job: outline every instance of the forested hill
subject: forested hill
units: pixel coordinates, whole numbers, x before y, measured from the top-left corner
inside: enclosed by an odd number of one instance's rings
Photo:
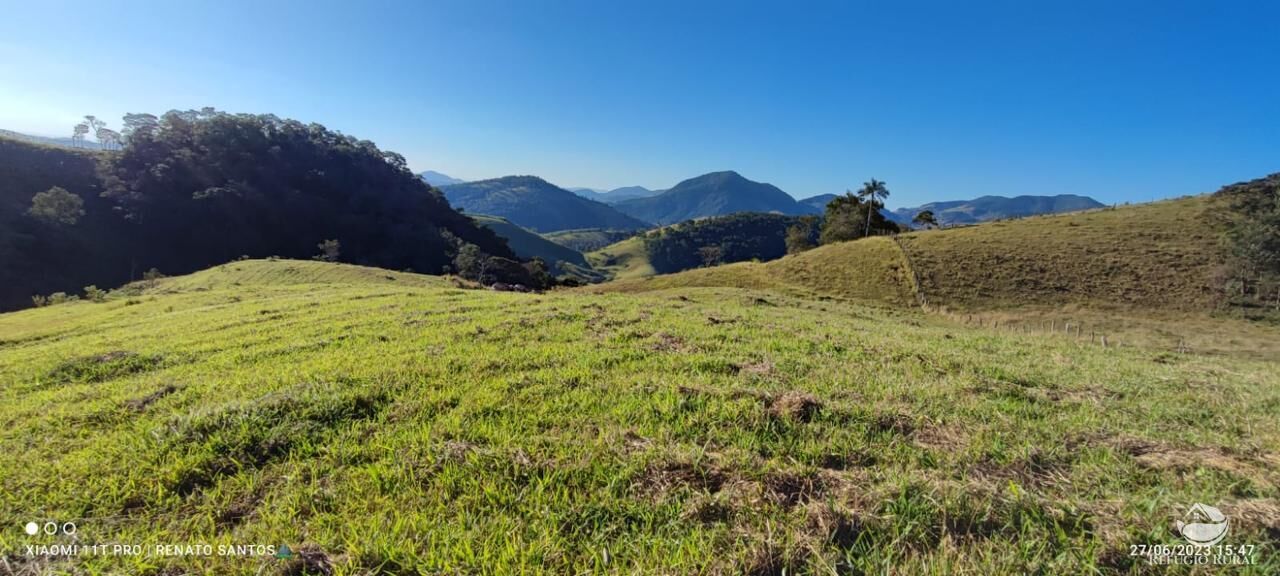
[[[773,185],[752,181],[731,170],[706,174],[683,181],[667,191],[655,196],[624,201],[614,205],[617,209],[635,218],[663,225],[698,218],[724,215],[740,212],[778,213],[791,215],[820,214],[823,210],[799,203],[789,195]]]
[[[187,273],[245,256],[318,257],[394,269],[440,274],[468,243],[489,255],[514,258],[503,239],[450,208],[441,194],[411,173],[401,155],[380,150],[375,144],[314,125],[267,115],[229,114],[209,110],[133,116],[122,151],[92,154],[9,140],[0,141],[0,308],[10,309],[30,304],[32,295],[61,291],[78,293],[85,285],[118,286],[153,268],[165,274]]]
[[[646,222],[626,215],[605,204],[588,199],[556,186],[535,176],[508,176],[500,178],[447,186],[442,189],[452,205],[467,212],[502,217],[518,225],[540,233],[586,228],[641,229],[650,227]]]

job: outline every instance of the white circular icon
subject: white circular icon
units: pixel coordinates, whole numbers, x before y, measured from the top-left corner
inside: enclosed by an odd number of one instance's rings
[[[58,534],[58,524],[54,522],[46,522],[43,527],[43,530],[45,534],[50,536]]]
[[[1175,522],[1175,528],[1193,545],[1202,547],[1215,545],[1228,534],[1229,524],[1227,518],[1218,508],[1196,502],[1181,521]]]
[[[76,524],[71,522],[67,522],[62,525],[62,533],[66,535],[74,535],[77,529]]]
[[[35,522],[28,522],[25,527],[25,532],[29,535],[33,536],[37,534],[40,529],[39,525]]]

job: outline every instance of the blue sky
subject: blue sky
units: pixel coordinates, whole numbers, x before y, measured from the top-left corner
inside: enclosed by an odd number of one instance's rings
[[[266,112],[324,124],[405,154],[416,170],[433,169],[467,179],[534,173],[563,186],[663,188],[700,173],[730,168],[801,197],[845,190],[873,177],[889,182],[889,207],[991,194],[1087,194],[1106,202],[1140,201],[1216,190],[1221,185],[1280,171],[1280,2],[850,2],[572,1],[558,0],[426,2],[349,1],[81,2],[0,0],[0,128],[61,136],[87,112],[118,122],[123,113],[209,107],[238,112]]]

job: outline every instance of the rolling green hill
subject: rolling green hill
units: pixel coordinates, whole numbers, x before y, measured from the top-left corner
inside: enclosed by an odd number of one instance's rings
[[[583,253],[595,251],[635,235],[636,231],[602,229],[598,228],[569,230],[546,233],[541,235],[547,239],[561,245]]]
[[[799,257],[656,278],[649,283],[737,270],[760,280],[765,290],[682,286],[625,295],[562,291],[537,296],[465,289],[455,280],[309,261],[243,261],[118,292],[100,303],[81,301],[0,316],[0,523],[13,527],[34,518],[77,518],[80,542],[288,544],[295,558],[84,556],[54,559],[24,555],[16,529],[0,532],[0,561],[22,573],[683,573],[714,574],[933,573],[1013,574],[1142,571],[1145,561],[1128,555],[1130,543],[1178,544],[1169,524],[1193,502],[1209,499],[1231,518],[1232,541],[1266,543],[1275,533],[1280,487],[1280,367],[1275,362],[1087,346],[1077,341],[970,327],[905,308],[876,308],[772,289],[760,268],[798,265]],[[833,272],[810,282],[853,293],[860,279]],[[1274,574],[1280,559],[1262,550],[1242,574]],[[823,262],[851,256],[834,246],[802,255]],[[890,239],[855,242],[893,258]]]
[[[584,228],[638,229],[649,228],[648,224],[620,212],[608,205],[581,197],[534,176],[509,176],[501,178],[451,185],[442,188],[451,205],[467,212],[502,217],[520,226],[541,233]]]
[[[634,236],[595,251],[585,254],[592,266],[608,275],[609,278],[617,280],[649,277],[657,273],[652,266],[642,237]]]
[[[903,251],[888,238],[874,238],[830,245],[763,264],[742,263],[655,276],[638,243],[610,246],[615,281],[585,289],[595,292],[635,293],[692,287],[749,287],[814,298],[828,298],[914,308],[924,300],[932,312],[975,324],[1041,334],[1072,328],[1074,336],[1097,342],[1105,334],[1109,342],[1257,358],[1280,355],[1274,323],[1226,321],[1239,313],[1222,305],[1222,207],[1217,196],[1199,196],[1161,202],[899,235]]]
[[[595,261],[603,256],[612,257],[617,264],[614,268],[603,267],[618,280],[584,289],[599,293],[621,292],[630,293],[693,287],[733,287],[775,291],[798,296],[882,303],[898,306],[907,306],[915,302],[909,271],[901,251],[888,237],[875,237],[864,240],[830,245],[765,263],[743,262],[693,270],[667,275],[654,275],[638,240],[629,240],[588,256]]]
[[[632,237],[587,254],[592,264],[616,279],[636,278],[657,274],[667,274],[704,266],[711,262],[728,263],[752,260],[769,261],[783,256],[787,250],[785,238],[788,228],[801,222],[801,217],[776,214],[743,212],[688,221],[640,233]],[[813,235],[816,242],[817,229],[813,228]]]
[[[1040,216],[955,229],[916,232],[902,236],[903,245],[910,255],[924,291],[931,304],[960,308],[992,308],[1032,304],[1099,304],[1168,309],[1203,310],[1210,308],[1220,291],[1213,273],[1220,259],[1220,230],[1211,195],[1188,198],[1054,216]]]
[[[1213,274],[1219,257],[1221,232],[1211,196],[1196,197],[1062,215],[1042,216],[949,229],[913,232],[898,236],[911,260],[911,268],[889,238],[876,238],[830,245],[762,265],[734,265],[723,270],[696,270],[643,282],[605,285],[598,289],[633,291],[649,285],[658,288],[686,285],[786,285],[817,294],[888,301],[915,302],[891,286],[900,286],[899,280],[873,283],[877,288],[851,284],[837,278],[895,279],[913,269],[920,279],[920,288],[931,305],[960,309],[988,309],[1014,306],[1080,304],[1195,310],[1210,309],[1219,290]],[[652,274],[640,265],[635,245],[610,247],[624,279]]]
[[[471,218],[492,230],[501,237],[506,239],[511,250],[521,259],[541,258],[554,268],[563,273],[569,268],[582,269],[591,267],[582,253],[551,241],[539,235],[514,224],[504,218],[493,216],[470,214]],[[563,264],[568,264],[568,268],[561,268]]]

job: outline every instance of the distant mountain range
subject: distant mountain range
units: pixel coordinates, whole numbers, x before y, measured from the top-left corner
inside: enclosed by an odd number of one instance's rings
[[[606,191],[588,188],[569,188],[569,190],[585,198],[609,204],[612,204],[626,200],[649,197],[656,195],[662,192],[661,190],[652,190],[639,186],[629,186]]]
[[[921,211],[931,210],[940,224],[945,226],[949,225],[970,224],[994,220],[1083,210],[1104,207],[1105,205],[1089,197],[1068,194],[1052,196],[1019,196],[1011,198],[999,196],[984,196],[970,200],[965,200],[934,202],[911,208],[901,208],[885,213],[888,218],[900,223],[910,224],[912,219]]]
[[[1024,195],[1012,198],[997,196],[985,196],[970,200],[939,201],[909,208],[899,208],[891,211],[886,209],[880,210],[885,217],[900,224],[913,225],[912,221],[916,215],[925,210],[933,211],[939,223],[943,226],[969,224],[1002,219],[1076,211],[1102,207],[1106,205],[1088,197],[1075,195],[1035,196]],[[824,194],[800,200],[800,203],[821,211],[825,210],[826,204],[838,196],[833,194]]]
[[[648,223],[622,213],[608,205],[585,198],[533,176],[509,176],[500,178],[450,185],[441,188],[451,205],[468,213],[498,216],[525,228],[541,233],[586,228],[641,229],[651,227]]]
[[[820,212],[825,211],[826,205],[838,196],[834,194],[822,194],[802,199],[797,202],[810,207]]]
[[[80,148],[84,149],[97,150],[101,149],[101,145],[97,141],[88,140],[77,142],[68,137],[49,137],[32,135],[8,130],[0,129],[0,137],[4,137],[17,140],[46,145],[69,148]]]
[[[614,205],[618,210],[637,219],[662,225],[698,218],[744,212],[778,213],[790,215],[817,214],[820,210],[798,202],[789,195],[773,185],[751,181],[732,171],[710,173],[686,180],[667,190],[654,196],[623,201]]]
[[[456,184],[460,184],[466,181],[458,179],[436,171],[428,170],[419,174],[420,178],[429,184],[436,187],[441,187]]]

